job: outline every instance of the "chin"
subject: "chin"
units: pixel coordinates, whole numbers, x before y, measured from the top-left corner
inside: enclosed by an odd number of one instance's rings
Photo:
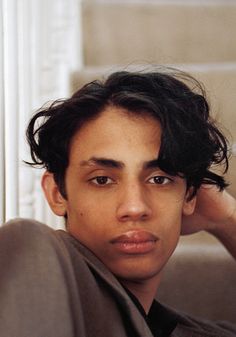
[[[115,270],[111,270],[116,277],[121,280],[124,280],[136,282],[142,282],[150,280],[150,279],[159,278],[160,275],[162,270],[162,266],[148,267],[148,265],[143,266],[138,266],[134,264],[128,267],[126,266],[123,267]]]

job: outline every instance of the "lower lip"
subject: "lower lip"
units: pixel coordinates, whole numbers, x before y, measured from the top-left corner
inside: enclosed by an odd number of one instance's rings
[[[149,253],[154,249],[156,245],[156,241],[152,240],[151,241],[137,242],[115,242],[113,243],[118,250],[122,253],[131,254],[145,254]]]

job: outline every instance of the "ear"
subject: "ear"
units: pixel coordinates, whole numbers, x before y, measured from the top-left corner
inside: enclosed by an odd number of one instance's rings
[[[47,171],[43,174],[43,175],[41,183],[45,196],[50,207],[55,214],[59,216],[63,216],[66,215],[66,201],[61,194],[59,190],[58,186],[55,181],[54,178],[53,174]]]
[[[194,198],[189,199],[189,197],[192,191],[191,189],[192,188],[188,189],[187,193],[186,193],[184,202],[182,211],[183,215],[188,216],[188,215],[192,215],[195,209],[196,203],[196,196],[192,197]]]

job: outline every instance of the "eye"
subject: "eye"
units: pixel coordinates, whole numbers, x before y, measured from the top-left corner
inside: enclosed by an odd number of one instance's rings
[[[96,185],[106,185],[114,183],[114,181],[110,178],[106,176],[99,176],[95,177],[91,179],[90,178],[90,182],[91,182]]]
[[[168,177],[164,176],[153,176],[155,177],[151,177],[148,181],[149,183],[159,185],[165,185],[171,182],[173,180]]]

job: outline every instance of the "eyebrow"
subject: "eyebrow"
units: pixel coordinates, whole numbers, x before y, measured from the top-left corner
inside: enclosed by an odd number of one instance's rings
[[[150,161],[144,162],[143,167],[145,169],[159,169],[159,163],[158,159],[155,159]]]
[[[120,169],[124,167],[125,166],[123,162],[108,158],[98,157],[91,157],[90,159],[86,161],[82,161],[80,164],[80,166],[92,166],[96,165],[105,167],[110,168],[116,168]]]
[[[108,158],[100,157],[92,157],[88,160],[82,161],[80,164],[80,166],[92,166],[96,165],[108,168],[114,168],[121,169],[125,167],[125,165],[123,162]],[[143,169],[158,169],[159,167],[158,159],[153,159],[155,160],[148,161],[143,163]]]

